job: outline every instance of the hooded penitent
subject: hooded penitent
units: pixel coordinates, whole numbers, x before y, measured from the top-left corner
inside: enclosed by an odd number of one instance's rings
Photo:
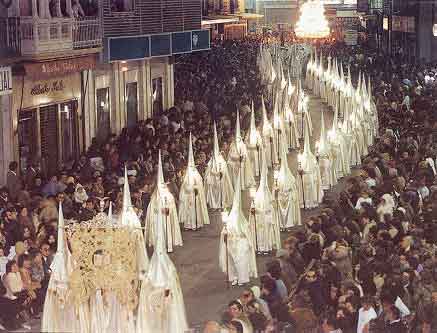
[[[137,256],[137,271],[139,275],[139,279],[143,279],[146,273],[148,268],[149,260],[145,246],[141,223],[132,205],[129,186],[126,166],[125,169],[124,175],[123,198],[123,204],[121,214],[119,221],[120,225],[126,227],[131,228],[135,236]]]
[[[277,204],[273,200],[272,194],[268,185],[268,176],[267,165],[263,161],[260,183],[252,202],[251,209],[251,213],[249,219],[249,223],[252,237],[253,245],[258,252],[269,252],[275,249],[280,249],[280,231],[277,210]]]
[[[229,279],[233,284],[243,284],[249,282],[251,277],[257,278],[257,270],[255,253],[249,225],[241,209],[241,191],[235,191],[233,203],[231,211],[226,217],[226,222],[222,231],[220,240],[219,259],[220,267],[224,273],[227,273],[226,269],[229,268]],[[241,178],[237,176],[236,186],[238,186]]]
[[[265,105],[264,98],[265,97],[261,96],[262,115],[263,119],[262,124],[262,129],[261,133],[265,155],[267,159],[267,163],[268,167],[273,167],[274,156],[277,154],[275,150],[275,146],[273,142],[273,128],[271,123],[267,115],[267,111]]]
[[[158,203],[157,210],[157,239],[146,279],[142,282],[139,300],[136,331],[138,333],[143,333],[168,332],[183,333],[187,331],[188,327],[183,296],[176,268],[167,254],[166,241],[165,219],[162,213],[162,208]]]
[[[250,127],[248,132],[246,136],[246,146],[248,150],[248,157],[251,163],[252,169],[255,175],[260,177],[261,161],[262,138],[256,127],[254,107],[252,102],[251,114],[250,123]]]
[[[72,270],[71,263],[71,255],[64,238],[64,219],[62,210],[62,206],[60,203],[59,208],[57,250],[51,265],[51,273],[45,300],[41,324],[41,331],[46,332],[65,332],[72,331],[75,326],[75,322],[77,321],[74,309],[74,305],[68,300],[69,278]]]
[[[220,152],[216,128],[216,124],[214,122],[214,133],[213,154],[209,162],[205,171],[204,187],[206,195],[206,199],[209,207],[213,209],[222,209],[231,206],[234,193],[226,162]]]
[[[287,152],[284,148],[282,151],[281,164],[277,177],[276,186],[278,192],[277,196],[279,208],[278,213],[279,214],[280,226],[283,229],[288,229],[294,226],[301,224],[300,202],[302,198],[302,189],[289,168],[288,163]]]
[[[286,145],[288,148],[288,144],[287,141],[283,142],[282,143],[282,138],[281,133],[283,129],[284,120],[283,119],[282,114],[279,109],[280,105],[280,101],[279,97],[280,95],[279,90],[276,95],[276,97],[273,110],[273,141],[274,149],[276,153],[277,154],[273,156],[273,160],[275,164],[278,164],[280,160],[280,150],[282,146],[282,145]]]
[[[303,191],[305,202],[305,208],[314,208],[318,206],[322,201],[323,195],[323,191],[321,181],[320,171],[318,163],[316,158],[312,152],[310,146],[310,142],[307,128],[304,132],[305,132],[304,147],[304,151],[299,157],[299,161],[300,167],[303,172],[301,181],[303,182]],[[306,128],[308,126],[305,124]]]
[[[174,196],[169,190],[166,183],[164,181],[164,177],[162,168],[161,151],[158,152],[158,162],[157,183],[149,204],[146,215],[145,228],[146,241],[151,246],[156,244],[156,226],[157,222],[158,206],[163,210],[166,238],[168,252],[173,252],[173,245],[179,246],[183,245],[179,222],[177,212]]]
[[[185,229],[195,230],[210,223],[209,218],[205,193],[202,178],[195,165],[192,143],[192,137],[190,132],[189,140],[188,165],[180,188],[179,197],[179,222],[183,224]]]
[[[319,157],[319,166],[321,175],[322,185],[323,190],[327,190],[336,183],[337,179],[335,169],[333,166],[333,160],[332,155],[331,148],[328,142],[325,130],[324,112],[322,109],[321,116],[321,125],[320,138],[317,144],[316,143],[317,154]]]
[[[255,185],[255,181],[252,166],[248,157],[248,153],[246,145],[242,139],[240,127],[239,114],[238,110],[237,110],[235,138],[229,149],[228,158],[227,162],[231,178],[234,185],[234,190],[238,192],[238,188],[236,186],[236,179],[241,172],[241,186],[240,190],[244,190],[250,187]]]
[[[350,166],[348,156],[348,152],[346,143],[344,139],[343,132],[339,130],[338,123],[338,109],[337,104],[334,110],[334,117],[332,127],[328,134],[328,141],[331,147],[333,154],[333,165],[336,170],[337,179],[344,177],[350,173]]]
[[[295,149],[299,148],[299,133],[297,127],[297,106],[296,108],[297,99],[295,98],[297,94],[295,87],[292,85],[290,79],[288,82],[287,94],[288,96],[288,103],[285,103],[283,112],[284,118],[284,123],[285,135],[283,138],[283,142],[287,142],[286,146],[288,146],[288,148]]]

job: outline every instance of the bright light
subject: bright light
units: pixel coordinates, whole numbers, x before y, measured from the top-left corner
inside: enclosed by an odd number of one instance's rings
[[[302,38],[327,38],[330,34],[330,29],[324,13],[324,8],[322,4],[319,0],[310,0],[301,6],[301,15],[296,25],[295,32],[297,37]]]

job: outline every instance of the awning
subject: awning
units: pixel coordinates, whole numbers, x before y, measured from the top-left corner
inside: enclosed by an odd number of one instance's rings
[[[239,18],[237,17],[231,17],[227,18],[211,18],[205,19],[201,21],[202,26],[207,25],[221,24],[228,23],[234,23],[239,22]]]
[[[260,19],[264,17],[264,15],[255,13],[240,13],[242,14],[238,14],[238,15],[240,18],[249,20],[252,19]]]

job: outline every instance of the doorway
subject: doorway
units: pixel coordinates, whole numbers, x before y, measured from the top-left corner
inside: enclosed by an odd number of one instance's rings
[[[18,122],[19,158],[21,171],[25,171],[31,162],[36,161],[40,162],[41,171],[43,176],[49,176],[57,174],[60,168],[69,168],[79,155],[78,118],[77,110],[78,106],[77,100],[72,100],[65,102],[41,106],[34,108],[19,111]]]

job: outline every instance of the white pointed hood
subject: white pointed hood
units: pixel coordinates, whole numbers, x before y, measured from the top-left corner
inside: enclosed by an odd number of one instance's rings
[[[320,155],[324,155],[328,153],[328,145],[326,133],[325,129],[325,125],[324,112],[322,109],[321,114],[321,122],[320,139],[318,145],[318,152]]]
[[[287,92],[288,98],[291,98],[295,92],[296,88],[292,85],[291,80],[289,77],[288,79]]]
[[[277,129],[280,127],[281,121],[279,111],[279,92],[278,92],[275,99],[273,113],[273,126],[276,130]]]
[[[273,83],[276,79],[277,76],[276,71],[272,63],[271,65],[271,83]]]
[[[348,69],[348,74],[347,85],[350,90],[349,93],[351,93],[353,89],[352,80],[350,66],[349,64]]]
[[[122,210],[120,218],[120,224],[123,226],[133,227],[137,228],[141,228],[141,223],[139,219],[137,214],[134,209],[131,202],[130,192],[127,175],[127,170],[125,166],[124,184],[123,189],[123,203]]]
[[[124,174],[123,193],[123,200],[122,204],[123,210],[126,210],[127,208],[132,206],[131,198],[128,180],[127,171],[127,167],[125,166],[124,170]]]
[[[170,279],[172,274],[174,274],[176,270],[173,263],[169,257],[167,253],[165,237],[164,222],[159,201],[158,202],[157,212],[156,231],[156,243],[152,257],[150,261],[149,271],[147,275],[148,279],[154,287],[161,287],[166,289],[170,289]]]
[[[240,123],[239,111],[237,108],[236,125],[236,129],[235,140],[237,144],[242,140],[241,134]]]
[[[157,186],[162,185],[166,182],[164,182],[164,177],[162,163],[161,154],[161,150],[159,150],[158,153],[158,162],[157,179]]]
[[[195,168],[196,168],[194,158],[194,156],[192,144],[192,135],[190,131],[189,138],[189,142],[188,159],[188,167]]]
[[[305,120],[304,123],[305,128],[304,133],[304,154],[312,154],[310,145],[309,130],[307,122],[307,120]]]
[[[320,55],[319,64],[320,73],[323,74],[323,55],[322,51],[320,51]]]
[[[62,290],[65,294],[67,291],[68,283],[69,279],[68,262],[69,250],[66,246],[64,235],[65,224],[63,215],[62,204],[59,204],[57,239],[57,250],[50,267],[52,271],[50,278],[50,283],[53,283],[57,290]]]
[[[261,174],[260,179],[260,183],[258,188],[257,193],[266,195],[270,193],[270,191],[268,185],[268,178],[267,159],[265,155],[265,151],[263,148],[262,152],[263,156],[262,161]],[[266,198],[264,197],[264,199],[268,199]]]
[[[109,202],[108,215],[108,220],[112,223],[113,216],[113,212],[112,201]]]
[[[267,115],[267,111],[265,105],[265,104],[263,96],[262,97],[262,114],[263,118],[262,129],[262,134],[264,135],[266,131],[270,131],[270,130],[272,127]]]
[[[216,161],[219,158],[220,152],[219,144],[218,139],[217,131],[216,127],[216,123],[214,122],[213,128],[214,132],[214,136],[213,151],[214,157]]]
[[[157,207],[158,212],[156,224],[157,226],[157,239],[154,252],[151,259],[147,275],[147,280],[154,288],[161,288],[170,292],[170,297],[166,298],[168,310],[167,317],[168,321],[164,324],[168,326],[169,332],[180,332],[188,330],[184,300],[176,267],[170,258],[167,253],[165,241],[164,220],[162,216],[161,207]],[[156,318],[152,318],[152,320],[157,320]]]
[[[253,102],[252,100],[251,111],[250,125],[249,136],[249,144],[252,145],[252,146],[257,144],[257,138],[258,136],[255,119],[255,115]]]
[[[280,62],[279,61],[281,73],[281,83],[280,88],[283,89],[285,88],[287,84],[287,80],[285,78],[285,74],[284,76],[282,62],[283,61],[279,60]]]
[[[340,74],[340,79],[341,83],[344,83],[344,74],[343,65],[341,61],[340,62],[339,66]]]
[[[367,86],[367,91],[369,99],[373,98],[372,97],[371,82],[370,74],[368,77]]]
[[[241,202],[241,188],[240,181],[241,173],[239,172],[234,189],[235,189],[234,194],[233,202],[231,210],[228,216],[227,228],[232,234],[243,235],[245,234],[246,226],[242,224],[247,221],[242,211]]]
[[[287,155],[288,153],[286,146],[287,145],[282,145],[281,154],[281,162],[279,172],[279,181],[287,181],[292,178],[294,178],[289,168]],[[281,132],[283,142],[286,142],[285,131]]]

